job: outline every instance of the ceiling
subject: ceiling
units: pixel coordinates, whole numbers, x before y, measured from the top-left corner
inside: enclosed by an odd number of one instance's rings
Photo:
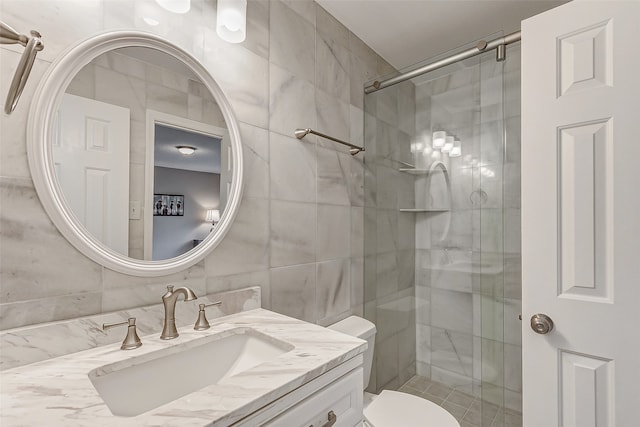
[[[221,146],[220,139],[212,136],[173,127],[156,124],[155,131],[155,148],[154,162],[155,166],[194,171],[220,174],[221,162]],[[191,155],[187,156],[179,153],[176,146],[190,146],[197,150]]]
[[[498,36],[498,31],[507,34],[519,30],[522,20],[557,6],[568,1],[519,0],[327,0],[315,0],[324,8],[398,70],[491,35]]]

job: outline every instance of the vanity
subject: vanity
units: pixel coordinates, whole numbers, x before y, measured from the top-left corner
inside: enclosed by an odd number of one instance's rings
[[[210,320],[211,327],[204,331],[195,331],[192,324],[178,328],[179,338],[161,341],[159,333],[141,336],[143,345],[135,350],[122,351],[118,342],[1,371],[2,389],[0,393],[0,418],[2,426],[37,425],[60,426],[112,426],[246,426],[299,427],[360,426],[362,421],[362,353],[366,348],[365,341],[260,308],[256,308]],[[121,339],[125,335],[121,334],[111,333]]]

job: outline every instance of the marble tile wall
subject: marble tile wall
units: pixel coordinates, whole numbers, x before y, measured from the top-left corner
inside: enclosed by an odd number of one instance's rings
[[[362,314],[364,270],[363,224],[367,216],[364,190],[365,172],[361,156],[350,157],[342,146],[309,137],[300,142],[292,136],[294,128],[311,127],[358,143],[363,141],[363,83],[394,69],[312,0],[249,0],[248,5],[247,41],[237,45],[222,42],[215,33],[216,0],[192,0],[190,12],[181,16],[158,10],[159,26],[149,27],[142,19],[141,8],[156,5],[153,0],[26,0],[1,2],[2,19],[22,33],[34,28],[42,32],[46,49],[39,53],[30,79],[14,114],[0,116],[0,239],[0,330],[147,305],[158,301],[167,283],[190,286],[198,293],[207,294],[257,285],[262,288],[262,306],[289,315],[325,325],[353,313]],[[216,79],[231,102],[240,125],[245,166],[244,195],[236,221],[222,243],[201,262],[180,273],[158,278],[137,278],[105,269],[83,256],[64,239],[49,220],[40,203],[32,183],[26,156],[26,122],[35,87],[49,66],[65,49],[90,36],[111,29],[134,28],[166,37],[198,58]],[[4,44],[0,50],[0,92],[5,94],[23,48]],[[394,123],[398,116],[384,108],[396,101],[391,100],[380,109],[406,140],[412,123]],[[398,107],[411,110],[410,98]],[[412,289],[402,290],[412,299]],[[397,279],[405,285],[410,278]]]
[[[132,316],[136,318],[137,331],[144,343],[146,336],[158,333],[163,328],[164,308],[161,302],[150,305],[123,310],[26,327],[0,331],[0,371],[104,345],[121,341],[125,334],[118,328],[104,332],[101,326],[105,323],[117,323],[125,321]],[[206,314],[209,321],[226,315],[261,308],[260,286],[205,295],[201,294],[197,300],[183,301],[176,305],[176,324],[178,328],[193,325],[198,317],[199,304],[222,301],[222,304],[208,309]]]

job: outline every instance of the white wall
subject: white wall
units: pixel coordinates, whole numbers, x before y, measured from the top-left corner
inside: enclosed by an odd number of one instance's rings
[[[219,207],[220,174],[198,172],[162,167],[155,167],[154,178],[154,194],[161,194],[184,195],[184,214],[180,216],[153,216],[153,260],[162,260],[172,258],[182,254],[193,248],[193,239],[201,240],[207,237],[211,228],[211,223],[205,223],[206,210]]]

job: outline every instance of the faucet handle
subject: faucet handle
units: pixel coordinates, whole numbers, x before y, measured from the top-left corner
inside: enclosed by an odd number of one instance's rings
[[[205,330],[210,328],[210,325],[206,317],[205,308],[222,304],[222,301],[218,301],[210,304],[199,304],[199,311],[198,318],[194,326],[194,330]]]
[[[141,346],[142,342],[137,334],[136,323],[136,317],[131,317],[127,321],[112,323],[107,323],[103,324],[102,329],[106,331],[111,328],[123,325],[128,325],[127,335],[122,343],[121,348],[123,350],[129,350],[137,348]]]

